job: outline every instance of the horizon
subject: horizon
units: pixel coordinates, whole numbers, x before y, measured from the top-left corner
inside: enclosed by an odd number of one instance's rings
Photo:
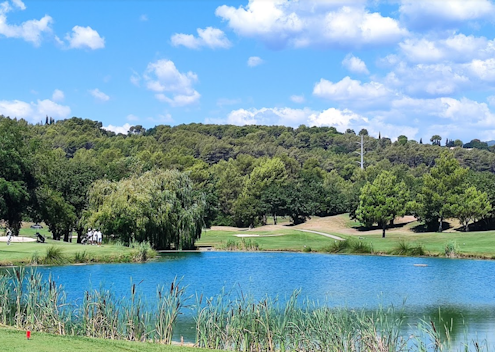
[[[0,95],[0,114],[34,123],[44,123],[46,115],[59,120],[76,116],[102,122],[105,129],[124,134],[132,126],[141,125],[147,129],[157,125],[203,124],[264,125],[335,127],[338,131],[367,129],[370,135],[396,139],[400,135],[427,143],[434,134],[449,139],[495,141],[495,62],[494,16],[495,4],[493,0],[453,0],[447,1],[399,0],[380,1],[311,0],[165,1],[112,1],[84,2],[0,0],[0,44],[5,52],[0,70],[4,85]]]

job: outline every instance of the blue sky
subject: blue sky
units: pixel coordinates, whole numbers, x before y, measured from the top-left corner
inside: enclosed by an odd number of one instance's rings
[[[428,141],[433,134],[466,142],[474,138],[495,140],[495,2],[490,0],[352,0],[322,0],[156,1],[0,0],[0,114],[25,119],[33,123],[44,121],[46,115],[59,119],[75,116],[101,121],[106,128],[123,132],[133,125],[154,126],[158,124],[205,123],[329,126],[335,126],[338,130],[367,128],[370,134],[387,136],[393,139],[402,134],[414,139]]]

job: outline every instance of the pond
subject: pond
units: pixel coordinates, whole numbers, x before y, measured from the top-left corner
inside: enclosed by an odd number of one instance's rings
[[[453,320],[452,334],[464,338],[467,334],[494,343],[495,329],[495,261],[373,256],[259,252],[240,253],[236,252],[165,253],[158,261],[140,264],[113,264],[49,267],[39,268],[44,275],[50,274],[65,287],[69,301],[81,301],[85,289],[98,288],[102,284],[120,296],[129,295],[131,279],[143,296],[154,297],[158,284],[167,286],[177,277],[182,279],[189,295],[215,296],[225,290],[238,294],[249,295],[258,300],[268,296],[283,301],[296,290],[301,290],[300,297],[307,298],[326,306],[373,309],[380,306],[404,308],[412,323],[421,318],[437,317],[439,312],[445,321]],[[192,318],[183,317],[176,334],[184,335],[187,340],[194,340],[192,329]],[[192,297],[190,304],[196,302]]]

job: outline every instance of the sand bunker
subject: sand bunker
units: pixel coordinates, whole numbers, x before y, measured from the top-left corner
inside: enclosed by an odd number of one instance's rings
[[[254,234],[236,234],[233,236],[242,238],[245,237],[260,237],[260,235]]]
[[[12,236],[11,241],[11,243],[24,242],[36,242],[36,239],[28,237],[16,236]],[[7,242],[7,236],[0,236],[0,242]]]

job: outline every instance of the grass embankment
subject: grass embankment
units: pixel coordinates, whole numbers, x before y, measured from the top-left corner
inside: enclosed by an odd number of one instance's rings
[[[495,231],[471,232],[456,231],[453,227],[443,233],[433,232],[418,232],[418,222],[402,219],[403,223],[398,222],[396,226],[387,230],[386,237],[382,238],[381,229],[363,229],[358,222],[350,220],[347,214],[324,218],[314,218],[304,224],[292,227],[284,226],[269,226],[247,230],[235,229],[231,228],[210,230],[204,232],[201,239],[196,243],[200,246],[210,246],[220,249],[226,249],[228,243],[233,241],[239,243],[239,249],[242,249],[242,239],[234,235],[258,235],[251,237],[245,237],[244,241],[253,241],[259,245],[259,250],[280,251],[304,251],[325,252],[348,253],[368,253],[387,255],[405,255],[416,256],[420,255],[433,256],[446,256],[446,247],[455,247],[454,257],[495,259]],[[340,244],[335,240],[320,235],[297,231],[301,229],[310,229],[338,236],[351,242],[347,244]]]
[[[214,350],[188,347],[164,345],[139,342],[117,341],[113,340],[72,336],[64,336],[33,332],[30,340],[27,340],[25,331],[7,327],[0,326],[0,332],[1,350],[6,352],[21,351],[52,352],[69,352],[76,351],[109,352],[134,351],[138,352],[142,351],[149,352],[206,352]]]
[[[21,230],[19,236],[30,239],[36,239],[36,231],[45,237],[45,243],[29,242],[12,242],[9,246],[4,242],[0,242],[0,266],[19,265],[56,264],[89,263],[137,262],[144,261],[157,255],[149,246],[143,245],[134,245],[132,248],[117,244],[103,244],[102,246],[77,244],[75,237],[72,242],[55,241],[51,239],[51,235],[45,228],[41,229],[30,229],[27,223]]]
[[[220,249],[228,249],[227,245],[232,242],[237,242],[242,249],[242,242],[256,242],[259,246],[258,250],[283,251],[303,251],[308,248],[313,250],[320,251],[325,247],[332,244],[335,240],[320,235],[288,229],[283,229],[275,231],[259,231],[255,229],[250,231],[230,230],[207,230],[203,232],[200,240],[196,242],[196,246],[211,246]],[[237,237],[234,235],[258,235],[251,237]]]

